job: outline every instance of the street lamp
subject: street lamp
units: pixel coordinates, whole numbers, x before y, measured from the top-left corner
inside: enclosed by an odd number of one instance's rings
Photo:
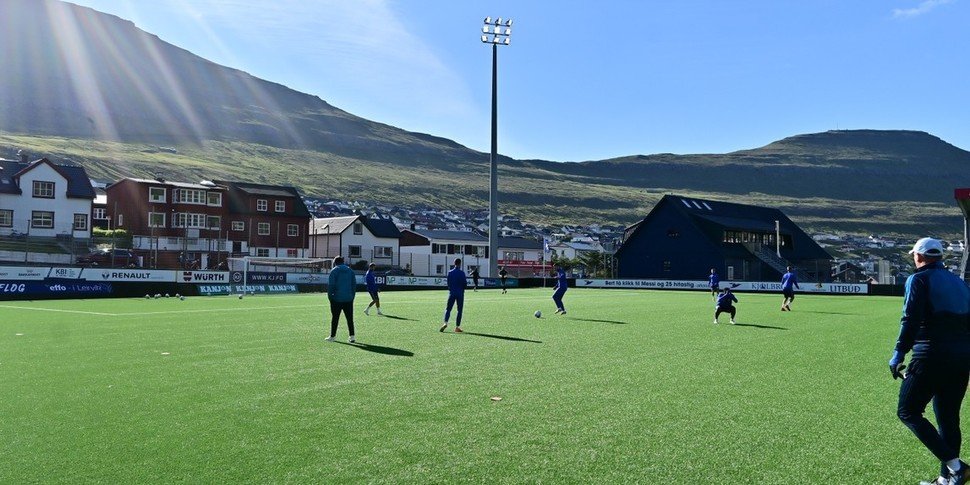
[[[498,178],[497,165],[498,161],[497,146],[497,45],[510,45],[512,19],[508,19],[485,17],[482,29],[481,41],[492,46],[492,90],[491,123],[490,181],[489,202],[489,269],[488,276],[492,278],[497,277],[498,227]]]

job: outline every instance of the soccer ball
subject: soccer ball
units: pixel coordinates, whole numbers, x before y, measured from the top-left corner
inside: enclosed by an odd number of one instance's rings
[[[149,294],[146,294],[145,297],[145,299],[149,299],[151,298]]]
[[[179,299],[182,301],[186,300],[185,299],[185,297],[183,296],[179,296]]]
[[[537,310],[534,314],[535,317],[540,319],[542,314],[541,311]]]
[[[239,294],[238,297],[241,301],[242,298],[243,300],[244,294]]]
[[[170,298],[170,296],[167,292],[164,296],[166,298]]]

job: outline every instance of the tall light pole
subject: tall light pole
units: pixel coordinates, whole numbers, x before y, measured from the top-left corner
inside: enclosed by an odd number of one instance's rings
[[[498,161],[497,146],[497,45],[510,45],[510,40],[512,20],[508,19],[485,17],[481,39],[483,43],[492,44],[492,89],[491,122],[490,182],[489,200],[489,269],[488,276],[494,278],[498,276],[497,264],[498,240],[498,176],[497,165]]]

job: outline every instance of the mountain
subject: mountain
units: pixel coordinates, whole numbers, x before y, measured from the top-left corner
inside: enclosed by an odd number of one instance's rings
[[[406,164],[466,159],[477,154],[447,139],[409,132],[361,118],[336,108],[321,99],[205,60],[137,28],[132,22],[85,7],[56,0],[3,0],[3,13],[0,17],[0,43],[4,74],[0,80],[0,130],[21,133],[171,144],[212,140],[249,142],[283,148],[320,150],[355,158],[396,160]]]
[[[92,176],[106,180],[160,174],[172,180],[226,179],[295,185],[307,195],[412,206],[422,204],[446,208],[485,207],[488,199],[488,156],[437,136],[410,132],[352,115],[318,98],[208,61],[141,30],[129,21],[57,0],[1,0],[0,49],[4,75],[0,77],[0,156],[12,157],[18,148],[53,159],[69,159],[83,165]],[[962,233],[961,216],[952,199],[953,188],[970,186],[970,153],[920,131],[843,130],[793,136],[761,147],[724,154],[640,155],[577,163],[500,158],[500,210],[536,223],[631,223],[643,217],[664,193],[674,193],[776,206],[808,229],[952,236]],[[177,153],[157,150],[158,144],[177,147]]]

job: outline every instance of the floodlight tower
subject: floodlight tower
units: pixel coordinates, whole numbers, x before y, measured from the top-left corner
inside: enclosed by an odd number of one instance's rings
[[[489,253],[488,258],[489,266],[488,277],[494,278],[498,276],[497,262],[498,242],[498,180],[497,165],[498,161],[497,146],[497,46],[502,45],[510,45],[512,19],[485,17],[482,29],[481,41],[492,46],[492,89],[491,122],[490,182],[489,201]]]

